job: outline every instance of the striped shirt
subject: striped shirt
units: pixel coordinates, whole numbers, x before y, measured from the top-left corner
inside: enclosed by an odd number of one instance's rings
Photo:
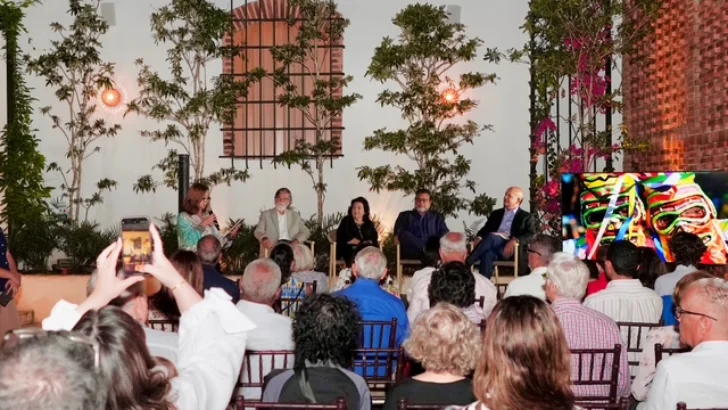
[[[584,306],[576,300],[562,298],[553,302],[551,306],[560,322],[570,349],[602,349],[613,348],[616,343],[622,345],[620,360],[617,393],[619,397],[628,397],[630,393],[630,379],[627,355],[626,344],[622,341],[619,328],[614,320],[603,314]],[[574,393],[578,396],[609,396],[609,384],[603,385],[585,385],[573,386]],[[595,358],[592,380],[600,380],[602,373],[602,361]],[[590,361],[588,356],[583,356],[581,379],[588,379]],[[579,375],[578,360],[571,360],[572,380],[577,380]],[[612,367],[611,356],[604,360],[607,369]],[[609,370],[605,370],[604,378],[609,377]]]
[[[616,322],[637,322],[658,323],[662,315],[662,299],[654,290],[644,287],[638,279],[621,279],[610,281],[606,289],[598,293],[588,296],[584,302],[585,306],[600,312],[610,317]]]

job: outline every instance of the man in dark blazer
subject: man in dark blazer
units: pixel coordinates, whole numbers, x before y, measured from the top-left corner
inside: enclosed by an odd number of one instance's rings
[[[496,210],[491,213],[485,225],[478,233],[474,245],[474,250],[467,260],[469,266],[480,260],[480,273],[490,279],[493,271],[493,263],[498,260],[510,259],[513,255],[516,242],[521,248],[519,266],[528,266],[520,262],[527,260],[522,256],[526,256],[528,242],[537,234],[537,225],[536,220],[530,213],[520,209],[524,194],[522,189],[515,187],[509,187],[504,197],[504,207]]]

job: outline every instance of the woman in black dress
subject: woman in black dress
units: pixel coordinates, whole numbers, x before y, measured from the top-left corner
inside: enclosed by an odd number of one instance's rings
[[[342,219],[337,230],[337,253],[338,257],[348,261],[356,248],[361,244],[377,247],[379,246],[378,237],[378,233],[374,224],[371,220],[370,212],[370,208],[367,200],[361,196],[352,200],[348,211],[348,215]]]

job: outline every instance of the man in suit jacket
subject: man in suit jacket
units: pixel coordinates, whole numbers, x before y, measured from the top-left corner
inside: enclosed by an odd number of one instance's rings
[[[430,191],[426,189],[421,189],[416,192],[415,199],[415,209],[406,211],[400,213],[395,223],[394,232],[401,249],[401,258],[406,259],[421,259],[424,254],[425,243],[432,237],[440,238],[449,231],[444,218],[440,213],[429,210],[432,204]]]
[[[275,207],[266,211],[262,212],[254,233],[255,237],[261,242],[261,256],[267,248],[268,251],[278,242],[282,240],[294,243],[298,243],[306,241],[309,237],[310,233],[299,213],[291,207],[292,201],[292,196],[290,190],[286,188],[281,188],[276,191],[275,198]]]
[[[478,232],[473,251],[467,261],[470,266],[476,261],[480,261],[480,272],[489,279],[492,275],[494,261],[512,258],[516,242],[521,248],[519,266],[527,266],[527,244],[537,233],[537,224],[535,219],[530,213],[520,209],[524,194],[522,189],[515,187],[509,187],[504,198],[504,208],[498,209],[491,213],[484,227]]]

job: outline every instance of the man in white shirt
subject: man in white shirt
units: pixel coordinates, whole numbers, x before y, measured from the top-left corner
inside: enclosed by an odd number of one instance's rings
[[[550,236],[544,235],[539,235],[531,241],[526,250],[528,253],[528,260],[531,271],[529,275],[517,278],[510,282],[504,295],[504,297],[523,295],[530,295],[538,298],[542,300],[546,300],[545,288],[544,288],[546,280],[544,276],[547,270],[547,266],[551,260],[553,255],[560,250],[561,244],[560,240]]]
[[[649,410],[675,409],[678,402],[685,402],[688,408],[708,408],[728,406],[728,385],[725,381],[725,376],[728,365],[728,283],[722,279],[714,278],[699,280],[689,285],[676,310],[679,326],[681,342],[693,347],[692,352],[677,354],[662,360],[658,364],[645,407]]]
[[[460,232],[449,232],[440,239],[440,248],[439,252],[441,264],[452,262],[459,262],[464,263],[467,255],[466,235]],[[418,314],[429,309],[430,305],[428,289],[434,269],[428,272],[423,272],[415,283],[413,277],[412,294],[412,298],[407,313],[408,318],[411,323],[415,320]],[[488,316],[497,302],[497,290],[494,284],[482,275],[471,272],[475,279],[475,292],[476,304],[479,304],[479,300],[482,296],[484,300],[482,309],[484,317]]]
[[[605,290],[589,296],[584,301],[585,306],[605,314],[617,322],[635,322],[658,323],[662,315],[662,299],[656,292],[643,286],[637,277],[637,273],[640,261],[639,250],[635,245],[628,241],[615,241],[610,244],[607,251],[607,259],[605,263],[605,272],[610,281]],[[626,334],[622,334],[625,339]]]
[[[148,299],[145,287],[144,282],[138,282],[128,288],[124,291],[116,298],[110,301],[109,305],[116,306],[120,308],[142,325],[146,338],[146,344],[152,356],[162,357],[176,364],[178,348],[179,338],[177,333],[158,330],[147,327],[149,310],[148,305]],[[93,272],[87,285],[87,295],[91,294],[96,286],[97,276],[97,271]],[[125,277],[123,272],[119,272],[118,277]]]
[[[697,271],[697,266],[708,248],[704,243],[701,238],[694,234],[681,231],[672,236],[669,245],[670,250],[677,266],[674,271],[663,275],[657,278],[655,282],[655,291],[661,296],[672,296],[674,290],[678,281],[688,274]]]
[[[292,196],[291,191],[287,188],[281,188],[276,191],[274,198],[275,202],[275,207],[261,213],[259,221],[254,232],[254,236],[260,241],[260,255],[264,255],[266,249],[270,251],[277,242],[282,241],[288,241],[293,244],[305,242],[310,237],[310,232],[300,215],[292,206]]]

